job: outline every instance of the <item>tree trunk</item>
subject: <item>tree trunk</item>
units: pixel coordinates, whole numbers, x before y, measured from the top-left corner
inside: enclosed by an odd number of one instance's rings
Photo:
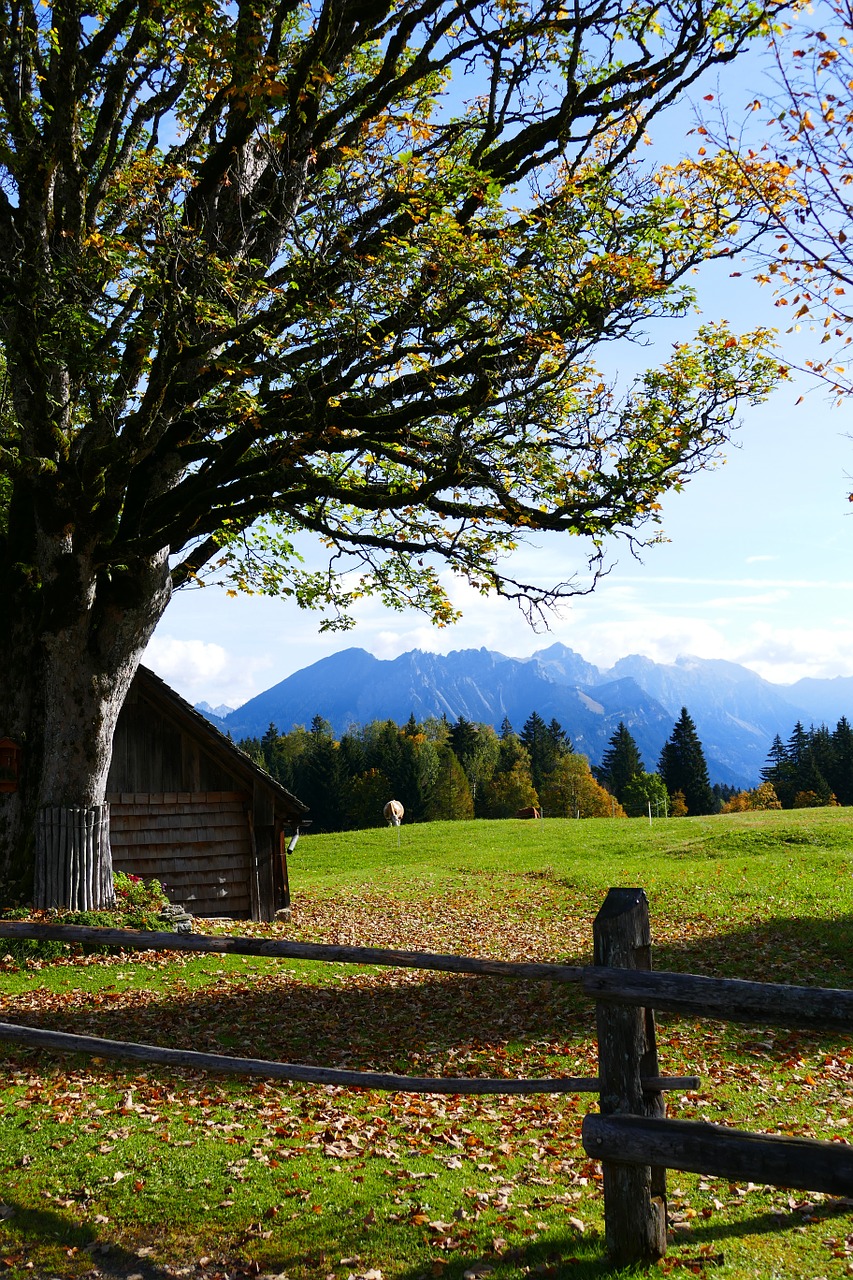
[[[35,538],[39,564],[23,575],[18,564],[4,574],[11,606],[6,659],[0,666],[0,736],[10,737],[22,750],[18,790],[0,795],[0,872],[6,901],[31,901],[37,908],[64,907],[82,911],[111,905],[114,900],[106,791],[116,722],[142,653],[170,597],[168,562],[166,552],[108,575],[98,570],[91,556],[75,552],[71,539]]]

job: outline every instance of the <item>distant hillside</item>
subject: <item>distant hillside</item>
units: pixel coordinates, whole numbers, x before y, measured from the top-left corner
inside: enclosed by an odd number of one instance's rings
[[[702,739],[712,780],[742,787],[755,785],[775,733],[787,739],[796,720],[834,725],[844,713],[853,717],[853,679],[803,680],[792,686],[774,685],[735,663],[686,657],[665,665],[637,655],[623,658],[608,670],[601,670],[562,644],[555,644],[525,659],[511,658],[485,649],[456,651],[445,656],[414,650],[392,660],[380,660],[358,647],[336,653],[296,673],[226,715],[209,715],[235,739],[261,735],[272,722],[282,733],[321,714],[339,736],[350,726],[384,718],[402,723],[411,715],[471,719],[498,727],[506,716],[518,731],[532,710],[561,722],[577,748],[598,764],[609,738],[622,719],[638,742],[646,767],[651,770],[682,706],[687,705]]]

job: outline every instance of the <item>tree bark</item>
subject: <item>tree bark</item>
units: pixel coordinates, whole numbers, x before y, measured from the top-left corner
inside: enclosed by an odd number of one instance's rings
[[[0,795],[0,877],[6,901],[29,901],[39,908],[95,909],[113,904],[108,810],[105,799],[116,721],[143,652],[171,594],[167,551],[111,573],[101,571],[91,550],[75,546],[75,532],[51,533],[33,516],[25,530],[26,563],[7,557],[0,588],[10,606],[4,660],[0,664],[0,735],[9,737],[22,748],[18,791]],[[12,519],[9,535],[17,533]]]

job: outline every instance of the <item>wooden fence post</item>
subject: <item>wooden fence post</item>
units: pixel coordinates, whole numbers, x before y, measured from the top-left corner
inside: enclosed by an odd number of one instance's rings
[[[601,1115],[622,1114],[664,1118],[665,1104],[661,1092],[643,1092],[641,1077],[659,1077],[653,1009],[601,1002],[596,1003]],[[666,1170],[660,1168],[607,1161],[603,1162],[606,1247],[614,1265],[622,1266],[653,1261],[666,1253]],[[611,888],[594,922],[594,965],[638,969],[651,969],[651,941],[648,901],[642,888]]]

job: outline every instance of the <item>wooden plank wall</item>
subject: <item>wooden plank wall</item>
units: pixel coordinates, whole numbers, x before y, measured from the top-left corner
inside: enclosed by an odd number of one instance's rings
[[[110,839],[115,870],[161,881],[171,901],[183,904],[193,915],[244,918],[251,917],[250,876],[252,861],[251,837],[247,809],[250,799],[237,791],[210,792],[114,793],[107,796],[110,806]]]
[[[145,786],[152,792],[224,792],[235,788],[238,779],[205,752],[185,728],[179,726],[158,711],[141,696],[130,696],[120,714],[113,742],[113,753],[108,786],[110,792],[139,793]]]

